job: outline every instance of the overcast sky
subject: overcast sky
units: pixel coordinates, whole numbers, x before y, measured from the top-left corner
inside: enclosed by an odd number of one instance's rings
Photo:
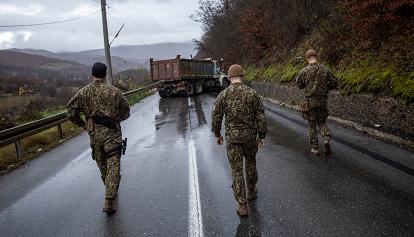
[[[92,14],[100,10],[100,0],[0,0],[0,25],[29,24],[63,20],[87,16],[82,19],[70,22],[52,25],[30,27],[0,28],[0,48],[27,48],[44,49],[54,51],[76,51],[103,47],[101,12]],[[153,44],[151,43],[188,41],[201,38],[201,26],[188,17],[195,13],[198,7],[198,0],[106,0],[109,7],[107,12],[108,16],[110,41],[123,23],[127,24],[112,46],[120,45]]]

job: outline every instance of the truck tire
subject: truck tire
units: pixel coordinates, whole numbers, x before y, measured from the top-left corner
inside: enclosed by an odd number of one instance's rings
[[[171,97],[171,93],[170,95],[169,91],[157,91],[159,92],[159,96],[162,98],[166,98]]]
[[[189,82],[186,84],[186,88],[185,92],[187,96],[191,96],[194,95],[195,90],[194,87],[193,83]]]
[[[204,87],[202,82],[200,81],[199,81],[195,83],[195,92],[196,94],[200,94],[203,93]]]
[[[160,97],[162,98],[166,98],[166,95],[164,91],[158,91]]]

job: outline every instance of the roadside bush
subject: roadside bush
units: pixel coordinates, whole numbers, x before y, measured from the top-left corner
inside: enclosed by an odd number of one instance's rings
[[[6,113],[1,113],[0,111],[0,131],[3,130],[10,128],[15,126],[15,125]]]
[[[37,100],[34,96],[25,106],[25,108],[23,112],[22,110],[19,116],[19,119],[22,120],[28,121],[40,119],[41,117],[40,113],[41,107],[41,101]]]

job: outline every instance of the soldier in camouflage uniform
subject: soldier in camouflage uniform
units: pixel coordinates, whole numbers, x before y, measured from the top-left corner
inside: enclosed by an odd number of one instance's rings
[[[127,101],[122,94],[120,90],[105,83],[106,73],[106,66],[101,63],[94,63],[92,71],[93,82],[81,89],[77,93],[69,102],[67,106],[68,110],[67,115],[70,121],[87,130],[90,137],[90,142],[92,150],[92,157],[96,162],[99,168],[103,182],[106,188],[103,212],[114,213],[113,201],[117,195],[120,179],[120,163],[122,144],[122,136],[120,122],[126,119],[130,116],[130,109]],[[79,116],[82,112],[85,116],[86,122]]]
[[[319,148],[317,132],[317,124],[319,127],[324,140],[325,154],[328,155],[331,153],[330,138],[331,140],[331,133],[326,123],[326,120],[328,116],[328,111],[327,104],[328,94],[331,89],[335,89],[338,85],[338,81],[331,71],[321,64],[317,63],[317,52],[314,50],[310,50],[306,53],[306,57],[309,63],[307,67],[303,68],[297,77],[296,82],[299,89],[304,89],[305,94],[305,98],[302,102],[301,107],[303,118],[307,120],[309,125],[308,130],[309,136],[309,140],[311,147],[311,154],[318,156],[319,154]]]
[[[258,150],[258,146],[262,146],[267,131],[265,114],[263,105],[260,98],[255,91],[242,83],[242,79],[244,75],[243,68],[239,65],[234,65],[230,67],[228,72],[231,82],[230,86],[221,92],[217,97],[212,114],[212,129],[219,145],[223,144],[223,138],[221,135],[221,128],[223,117],[225,115],[225,121],[227,149],[227,153],[232,171],[233,182],[232,186],[235,198],[239,205],[236,212],[241,216],[248,216],[247,200],[255,200],[257,192],[256,185],[258,178],[256,166],[256,154]],[[246,186],[243,173],[243,156],[245,159],[246,168],[247,194],[246,196]]]

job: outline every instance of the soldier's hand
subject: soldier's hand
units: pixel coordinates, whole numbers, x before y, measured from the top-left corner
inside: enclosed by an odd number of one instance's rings
[[[224,141],[222,136],[218,136],[220,137],[216,137],[216,141],[218,145],[222,145]]]
[[[264,146],[264,140],[262,139],[257,139],[257,146],[260,147]]]

